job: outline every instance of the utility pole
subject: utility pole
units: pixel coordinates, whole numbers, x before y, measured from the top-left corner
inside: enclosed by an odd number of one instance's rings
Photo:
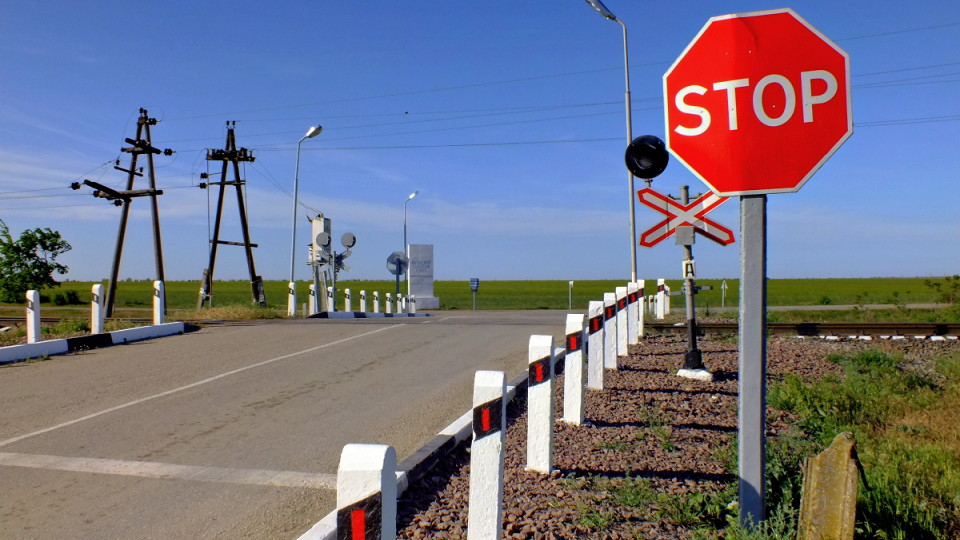
[[[256,274],[254,258],[252,249],[259,245],[251,243],[244,199],[243,188],[246,182],[241,178],[239,162],[252,162],[256,160],[247,148],[237,149],[234,130],[236,121],[228,121],[225,149],[208,149],[206,157],[207,161],[222,161],[220,181],[201,183],[199,187],[203,189],[215,185],[219,186],[218,200],[212,237],[210,241],[210,250],[208,266],[204,271],[197,306],[199,310],[207,300],[212,307],[214,301],[213,280],[218,244],[244,246],[250,278],[253,302],[261,306],[266,306],[262,277]],[[226,186],[234,186],[236,191],[243,242],[237,242],[220,240],[220,230]],[[232,168],[234,180],[228,182],[227,177],[229,168]]]

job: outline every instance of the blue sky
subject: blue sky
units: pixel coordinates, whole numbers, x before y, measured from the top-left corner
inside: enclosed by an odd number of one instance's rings
[[[223,147],[226,121],[236,121],[237,145],[251,149],[258,160],[244,168],[257,269],[266,279],[286,279],[289,271],[291,204],[297,142],[311,125],[322,124],[324,133],[302,143],[297,276],[306,280],[307,217],[320,211],[333,220],[335,246],[344,231],[358,237],[345,279],[389,279],[385,258],[402,247],[403,203],[413,190],[421,193],[408,204],[409,242],[435,244],[437,279],[565,279],[630,278],[621,28],[579,0],[432,2],[188,2],[173,0],[161,3],[133,2],[6,2],[0,22],[0,216],[16,235],[25,228],[48,227],[61,231],[75,249],[62,257],[72,280],[94,280],[108,277],[121,210],[68,184],[85,178],[120,188],[126,177],[113,169],[126,137],[133,137],[140,106],[160,121],[152,130],[154,145],[177,153],[156,158],[167,279],[199,280],[208,257],[208,192],[195,187],[208,166],[204,149]],[[799,192],[768,196],[769,277],[941,276],[960,272],[960,224],[957,200],[960,157],[960,5],[954,1],[803,1],[787,4],[753,1],[677,1],[607,0],[606,5],[628,25],[634,134],[664,135],[662,75],[712,15],[790,7],[850,54],[855,133]],[[147,199],[137,199],[128,228],[121,277],[153,278],[154,267]],[[736,277],[739,272],[739,243],[724,248],[700,237],[694,248],[699,278]],[[637,248],[640,278],[680,277],[682,250],[670,239],[653,248]],[[652,187],[676,195],[685,183],[695,195],[706,187],[675,159]],[[216,279],[245,279],[243,249],[223,245],[218,254]],[[709,215],[738,234],[738,202],[733,198]],[[240,241],[235,199],[228,197],[222,239]],[[659,221],[657,213],[637,204],[637,234]]]

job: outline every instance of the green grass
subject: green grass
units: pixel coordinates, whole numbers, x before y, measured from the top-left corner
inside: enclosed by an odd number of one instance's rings
[[[843,377],[832,376],[811,384],[789,375],[783,383],[771,387],[768,402],[771,406],[797,414],[793,438],[802,448],[794,448],[787,455],[810,455],[827,444],[838,432],[853,432],[868,486],[861,485],[857,511],[858,538],[931,539],[955,538],[960,531],[960,442],[960,428],[952,421],[942,421],[960,414],[960,358],[939,359],[926,366],[906,366],[897,358],[878,352],[830,358],[843,367]],[[797,480],[793,480],[775,503],[789,504],[798,497],[799,487]],[[784,478],[797,478],[798,472],[784,469]]]
[[[865,278],[857,279],[768,279],[768,304],[772,306],[783,305],[813,306],[818,305],[852,305],[882,303],[898,305],[917,303],[934,303],[940,299],[940,293],[925,284],[926,278]],[[568,280],[514,281],[481,281],[477,297],[477,309],[568,309]],[[441,309],[472,309],[473,298],[468,281],[435,281],[435,295],[441,299]],[[119,281],[117,289],[117,308],[150,308],[152,304],[152,281]],[[584,309],[589,301],[602,299],[603,292],[613,292],[615,287],[625,285],[621,280],[575,280],[573,290],[573,308]],[[213,287],[216,306],[246,305],[251,302],[250,284],[246,281],[215,281]],[[171,309],[192,309],[196,307],[199,281],[171,281],[166,283],[167,306]],[[372,301],[372,291],[379,291],[382,299],[395,290],[395,283],[389,280],[377,281],[346,280],[338,282],[338,290],[349,288],[354,294],[354,303],[358,304],[358,292],[362,289],[368,291],[368,301]],[[44,290],[40,293],[50,298],[70,290],[76,291],[82,306],[90,303],[92,283],[66,281],[58,288]],[[700,292],[697,297],[697,307],[709,308],[721,306],[721,279],[702,279],[697,285],[712,285],[714,290]],[[286,281],[265,281],[264,286],[268,307],[286,309]],[[739,300],[738,279],[727,279],[725,306],[736,306]],[[298,282],[298,299],[306,301],[308,282]],[[657,279],[646,279],[647,294],[655,292]],[[681,280],[666,280],[674,292],[681,289]]]

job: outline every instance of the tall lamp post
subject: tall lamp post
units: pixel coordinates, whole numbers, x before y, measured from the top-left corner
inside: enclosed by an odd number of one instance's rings
[[[408,246],[407,243],[407,203],[418,195],[419,189],[408,196],[404,203],[404,218],[403,239],[404,255],[407,255]],[[407,281],[407,295],[409,296],[410,292],[409,279]],[[409,274],[409,266],[407,271]],[[399,290],[396,292],[399,293]]]
[[[627,140],[628,146],[632,141],[632,115],[629,70],[627,30],[625,24],[620,20],[605,6],[601,0],[584,0],[591,6],[609,20],[619,23],[623,30],[623,40],[625,71],[625,86]],[[635,203],[634,178],[633,174],[628,172],[629,200],[629,215],[631,266],[631,281],[637,281],[637,262],[636,251],[637,243],[635,223]]]
[[[291,257],[290,268],[290,274],[288,288],[288,316],[293,317],[296,313],[295,267],[296,228],[297,222],[298,191],[299,177],[300,155],[302,142],[308,138],[312,138],[318,135],[322,132],[322,126],[319,125],[310,127],[302,138],[298,141],[293,198],[292,221]]]

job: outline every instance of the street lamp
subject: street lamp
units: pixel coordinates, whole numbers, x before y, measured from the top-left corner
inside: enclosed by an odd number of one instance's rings
[[[404,220],[403,239],[404,255],[408,256],[407,251],[407,203],[418,195],[419,189],[408,196],[404,203]],[[407,295],[409,296],[410,292],[409,289],[409,278],[407,281]],[[409,274],[409,268],[408,271]]]
[[[288,316],[294,316],[296,312],[295,269],[295,258],[296,236],[299,172],[301,145],[304,140],[315,137],[322,132],[322,126],[318,125],[310,127],[302,138],[298,141],[293,198],[291,254],[288,302]]]
[[[619,23],[623,30],[623,43],[624,53],[626,93],[625,91],[626,109],[627,141],[628,145],[633,140],[632,133],[632,113],[630,87],[627,32],[625,24],[620,20],[605,6],[601,0],[584,0],[607,19]],[[631,281],[637,281],[637,273],[636,250],[637,243],[635,223],[635,203],[634,178],[633,174],[628,172],[629,200],[629,220],[631,247]]]

